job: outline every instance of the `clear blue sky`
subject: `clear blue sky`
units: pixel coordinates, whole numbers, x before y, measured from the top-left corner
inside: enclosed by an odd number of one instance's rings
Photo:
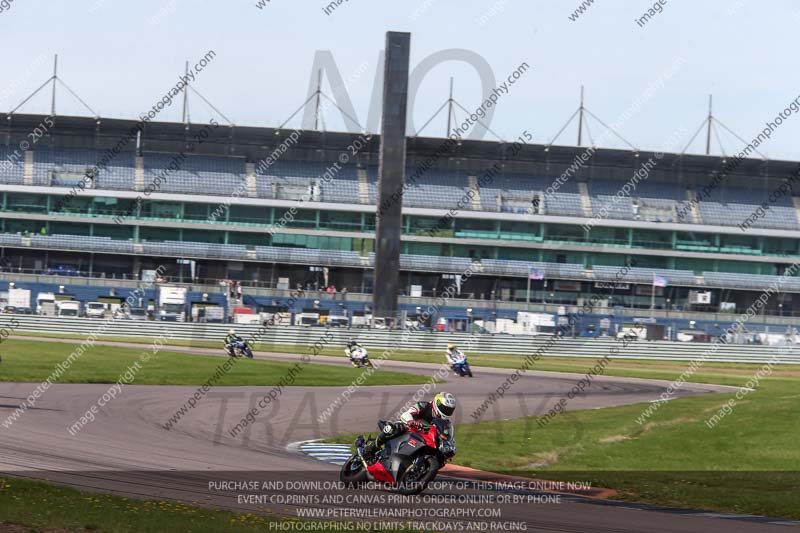
[[[359,121],[365,124],[377,60],[387,29],[412,32],[412,67],[434,52],[452,48],[469,49],[487,60],[499,81],[525,60],[532,68],[498,104],[491,128],[508,140],[528,130],[537,142],[548,142],[578,105],[579,85],[586,85],[587,107],[607,123],[614,122],[679,56],[686,62],[619,130],[623,136],[642,149],[661,147],[671,134],[682,127],[692,134],[707,114],[707,94],[714,93],[716,116],[745,139],[756,137],[765,124],[800,94],[800,75],[796,56],[800,6],[788,0],[761,2],[750,0],[684,2],[669,0],[663,11],[641,28],[633,21],[653,4],[647,1],[597,0],[574,22],[568,18],[580,0],[423,0],[385,1],[348,0],[327,16],[321,0],[270,0],[262,10],[254,6],[258,0],[209,1],[205,0],[73,0],[69,1],[15,0],[0,15],[0,35],[5,53],[0,78],[0,109],[8,111],[51,74],[53,53],[58,53],[61,77],[102,116],[133,118],[152,105],[176,81],[186,59],[194,60],[212,48],[218,56],[198,77],[196,87],[238,125],[278,126],[302,103],[308,90],[315,50],[331,50],[344,78],[367,62],[366,70],[349,89]],[[481,103],[479,79],[472,68],[456,61],[440,64],[423,82],[413,113],[419,128],[446,98],[450,75],[456,77],[456,99],[470,110]],[[800,115],[787,120],[760,149],[770,158],[800,160]],[[62,89],[58,104],[58,114],[88,114]],[[46,113],[49,109],[49,92],[31,101],[20,112]],[[193,123],[207,120],[212,114],[196,97],[191,105]],[[325,112],[327,129],[342,130],[345,124],[332,107]],[[727,152],[739,151],[742,144],[726,133],[720,133]],[[440,137],[445,131],[443,115],[423,132]],[[180,120],[180,103],[161,113],[165,120]],[[577,128],[570,127],[558,144],[575,144]],[[601,138],[603,127],[590,121],[591,135]],[[688,151],[697,153],[705,149],[700,137]],[[612,137],[601,144],[611,147],[626,146]]]

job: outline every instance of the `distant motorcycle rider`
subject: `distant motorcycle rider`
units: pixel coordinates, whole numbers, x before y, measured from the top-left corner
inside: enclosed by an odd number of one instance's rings
[[[446,352],[446,357],[448,361],[451,366],[464,363],[466,360],[466,356],[453,344],[448,344],[448,348]]]
[[[345,351],[347,355],[351,362],[354,362],[354,358],[353,355],[356,350],[363,347],[353,338],[350,338],[347,343]]]
[[[225,348],[229,356],[233,357],[235,356],[234,347],[235,345],[244,341],[242,337],[238,336],[233,328],[230,328],[224,340],[225,344]]]
[[[403,434],[408,430],[423,431],[425,427],[433,424],[435,418],[449,419],[454,413],[456,406],[456,400],[454,395],[448,392],[441,392],[436,394],[432,401],[421,401],[416,403],[400,415],[400,420],[396,422],[387,421],[381,432],[377,437],[374,443],[368,443],[364,448],[364,458],[372,458],[383,446],[389,440]]]

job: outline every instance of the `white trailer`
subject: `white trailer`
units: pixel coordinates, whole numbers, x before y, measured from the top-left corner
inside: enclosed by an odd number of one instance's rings
[[[517,312],[517,325],[521,334],[532,335],[550,335],[555,332],[556,324],[556,319],[555,315],[544,313]]]
[[[55,294],[52,292],[38,292],[36,299],[36,313],[40,315],[56,315]]]
[[[183,322],[186,320],[187,288],[183,287],[167,286],[161,286],[159,289],[158,314],[158,320]]]
[[[11,288],[8,292],[8,305],[16,307],[30,308],[31,296],[31,291],[28,289],[21,289]]]

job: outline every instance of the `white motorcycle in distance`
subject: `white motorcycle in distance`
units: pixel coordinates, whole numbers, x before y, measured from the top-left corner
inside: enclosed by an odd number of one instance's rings
[[[368,352],[365,347],[358,346],[352,349],[346,348],[345,352],[348,357],[353,365],[358,368],[372,367],[373,366],[368,357]]]

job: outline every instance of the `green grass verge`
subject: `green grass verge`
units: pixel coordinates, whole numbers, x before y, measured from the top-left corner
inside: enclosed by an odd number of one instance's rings
[[[216,533],[220,532],[245,533],[269,531],[269,523],[278,524],[294,520],[267,514],[246,513],[241,514],[204,507],[201,503],[185,504],[180,502],[133,499],[102,494],[82,492],[74,489],[42,482],[0,477],[0,531],[55,531],[119,533],[158,533],[169,532]],[[330,531],[321,524],[315,531]],[[10,524],[25,527],[12,529]]]
[[[573,411],[553,418],[541,428],[537,423],[540,417],[462,424],[457,427],[456,436],[459,452],[454,463],[475,468],[521,476],[560,480],[583,481],[618,490],[622,499],[665,505],[800,519],[800,430],[799,401],[800,369],[788,366],[777,367],[753,390],[737,401],[735,407],[711,429],[705,423],[736,393],[707,395],[673,400],[663,404],[640,425],[637,420],[650,403],[592,410]],[[605,374],[675,380],[686,368],[686,363],[611,361]],[[691,380],[743,386],[761,365],[707,364]],[[584,373],[595,364],[593,360],[567,362],[544,359],[535,367]],[[355,435],[336,437],[335,442],[352,443]]]
[[[0,381],[31,382],[43,382],[76,348],[76,344],[8,339],[2,343],[2,362],[0,366]],[[221,357],[173,352],[163,349],[151,357],[149,361],[140,363],[141,369],[135,373],[135,384],[166,385],[201,385],[217,372],[217,368],[227,360]],[[83,353],[60,378],[57,383],[114,383],[136,362],[144,351],[153,354],[150,347],[139,349],[108,346],[94,346]],[[235,364],[214,386],[275,386],[296,363],[243,359],[237,359]],[[294,386],[348,386],[364,371],[351,367],[303,363],[303,371],[295,374]],[[381,370],[370,374],[364,385],[424,384],[429,378],[425,376]]]
[[[607,373],[614,376],[673,380],[686,369],[688,362],[627,360],[615,358]],[[701,369],[693,375],[689,381],[733,385],[739,384],[739,376],[750,376],[761,365],[737,363],[705,363]],[[535,363],[533,370],[576,373],[583,374],[595,364],[595,358],[553,357],[545,356]],[[518,368],[522,363],[523,355],[503,355],[468,352],[471,366],[482,366],[500,368]],[[311,353],[311,347],[314,340],[322,336],[323,328],[309,328],[309,345],[303,345],[254,343],[254,350],[282,353]],[[440,364],[445,361],[444,353],[439,351],[393,350],[389,360]],[[221,350],[221,342],[175,339],[169,342],[174,346],[188,346],[202,348],[217,348]],[[101,336],[102,341],[125,342],[139,344],[150,344],[154,341],[148,337]],[[37,337],[72,339],[81,340],[86,337],[78,335],[18,331],[14,334]],[[343,357],[343,346],[325,346],[319,351],[320,355]],[[382,352],[376,348],[372,351],[375,358]],[[800,367],[793,376],[800,378]],[[598,357],[602,356],[603,352],[598,352]]]
[[[206,532],[228,531],[233,532],[245,532],[266,531],[269,522],[280,522],[281,518],[250,514],[238,514],[175,502],[131,499],[103,494],[81,492],[77,490],[47,483],[13,478],[0,478],[0,515],[4,523],[18,524],[33,528],[59,528],[82,531],[99,531],[112,533],[181,531]]]

